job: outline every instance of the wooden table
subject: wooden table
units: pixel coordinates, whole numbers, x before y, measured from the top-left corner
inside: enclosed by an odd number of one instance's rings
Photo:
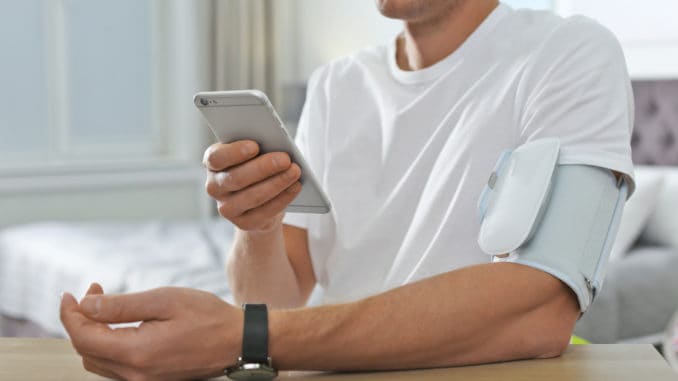
[[[571,346],[563,356],[557,359],[520,361],[506,363],[443,369],[391,372],[340,374],[331,374],[300,372],[281,372],[279,380],[302,379],[306,381],[321,380],[333,381],[346,380],[394,380],[398,381],[411,380],[540,380],[558,381],[569,380],[662,381],[678,381],[678,374],[674,373],[651,345],[582,345]],[[0,380],[22,381],[27,380],[63,380],[73,381],[102,379],[83,370],[79,358],[72,349],[68,341],[52,339],[20,339],[0,338]]]

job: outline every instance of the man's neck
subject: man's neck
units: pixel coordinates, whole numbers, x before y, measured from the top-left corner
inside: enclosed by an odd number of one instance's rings
[[[433,65],[456,51],[481,24],[498,5],[498,0],[462,0],[454,7],[445,13],[432,19],[413,21],[405,21],[404,30],[397,40],[397,46],[396,57],[398,65],[401,69],[410,71],[422,69]]]

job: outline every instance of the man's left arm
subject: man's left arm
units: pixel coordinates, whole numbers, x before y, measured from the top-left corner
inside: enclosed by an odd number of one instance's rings
[[[442,367],[486,363],[520,359],[556,357],[566,349],[575,323],[580,313],[576,298],[570,289],[557,279],[548,274],[530,267],[509,263],[497,263],[474,266],[450,272],[401,287],[366,299],[351,303],[294,310],[275,310],[270,312],[271,354],[275,364],[282,369],[351,370],[376,370]]]
[[[304,370],[375,370],[441,367],[559,356],[566,347],[579,312],[576,298],[567,286],[547,273],[520,264],[496,263],[475,266],[453,271],[404,286],[357,302],[292,310],[271,310],[269,318],[270,334],[270,353],[277,368]],[[242,310],[202,291],[176,288],[165,288],[127,295],[101,295],[100,287],[95,284],[80,304],[67,293],[62,300],[61,318],[86,369],[107,377],[144,380],[159,379],[184,379],[215,376],[234,363],[240,353],[243,324]],[[107,323],[144,321],[138,328],[109,329]]]

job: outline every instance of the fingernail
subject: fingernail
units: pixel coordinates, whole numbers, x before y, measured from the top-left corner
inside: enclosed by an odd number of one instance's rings
[[[287,191],[291,193],[295,193],[299,191],[301,187],[302,186],[298,183],[295,184],[287,188]]]
[[[66,292],[62,292],[61,295],[61,303],[63,304],[66,300],[70,299],[72,300],[67,303],[69,303],[74,300],[74,298],[71,293]],[[77,301],[74,302],[77,303]]]
[[[294,165],[286,172],[286,176],[289,180],[296,179],[299,177],[299,174]]]
[[[242,152],[244,155],[248,155],[253,154],[256,152],[256,144],[250,142],[245,144],[244,144],[242,148]]]
[[[100,310],[101,304],[101,298],[94,296],[86,296],[81,303],[81,307],[86,314],[90,316],[97,316]]]
[[[271,160],[272,163],[274,168],[277,169],[281,166],[280,165],[278,161],[275,157],[272,157]]]

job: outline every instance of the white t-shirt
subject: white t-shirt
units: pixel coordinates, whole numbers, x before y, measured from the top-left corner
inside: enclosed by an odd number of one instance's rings
[[[325,215],[287,214],[285,223],[307,229],[313,268],[326,304],[355,300],[428,277],[492,260],[478,246],[479,219],[476,209],[478,198],[501,152],[534,139],[557,136],[561,141],[561,163],[601,166],[632,176],[630,138],[633,116],[632,92],[621,47],[610,32],[583,16],[564,19],[547,12],[514,9],[502,4],[491,14],[457,51],[431,67],[416,71],[401,71],[395,61],[395,39],[390,45],[366,49],[322,67],[312,75],[296,141],[332,202],[332,212]]]

